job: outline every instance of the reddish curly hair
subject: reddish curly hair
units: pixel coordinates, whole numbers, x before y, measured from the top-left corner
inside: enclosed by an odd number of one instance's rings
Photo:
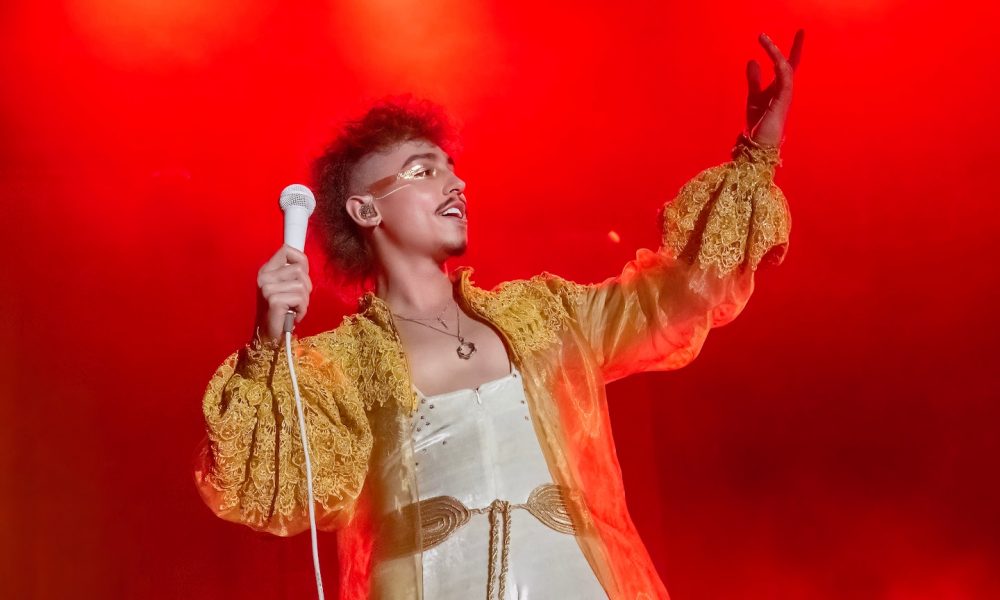
[[[430,141],[450,153],[456,149],[457,139],[454,126],[443,108],[428,100],[415,98],[411,95],[385,97],[375,102],[361,118],[344,122],[337,136],[313,164],[313,177],[317,200],[315,219],[318,224],[318,237],[334,278],[342,287],[363,290],[372,288],[376,265],[374,256],[359,226],[351,219],[344,205],[351,192],[349,187],[352,174],[358,163],[367,155],[388,149],[400,143],[416,139]]]

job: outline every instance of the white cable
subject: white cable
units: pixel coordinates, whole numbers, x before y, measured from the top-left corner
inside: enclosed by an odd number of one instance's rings
[[[317,592],[319,600],[325,600],[320,566],[313,494],[312,473],[309,444],[306,429],[303,407],[299,391],[292,353],[291,340],[291,331],[285,331],[285,342],[286,354],[294,395],[298,417],[300,436],[305,458],[306,475],[307,479],[308,509],[312,547],[313,562],[316,579]]]

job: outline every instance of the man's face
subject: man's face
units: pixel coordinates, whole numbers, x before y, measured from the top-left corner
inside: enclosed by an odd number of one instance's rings
[[[463,254],[467,246],[467,224],[465,182],[455,175],[452,159],[433,143],[423,140],[411,140],[399,144],[383,152],[368,155],[359,162],[354,171],[351,183],[352,192],[356,195],[370,194],[378,213],[378,232],[386,237],[386,241],[409,252],[425,254],[441,261],[449,257]]]

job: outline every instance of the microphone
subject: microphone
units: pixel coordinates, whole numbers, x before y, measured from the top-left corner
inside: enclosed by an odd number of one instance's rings
[[[280,194],[279,205],[284,214],[284,243],[300,251],[304,251],[304,246],[308,219],[314,211],[316,204],[315,197],[309,188],[301,184],[293,184],[286,187]]]
[[[310,456],[310,444],[308,438],[303,406],[294,365],[291,340],[291,335],[296,314],[292,309],[286,313],[283,328],[287,361],[294,394],[300,437],[304,454],[308,500],[308,509],[314,569],[319,600],[324,600],[324,595],[317,540],[313,485],[313,475]],[[284,243],[302,252],[304,248],[308,219],[315,209],[316,203],[314,195],[305,185],[293,184],[285,187],[280,196],[279,205],[284,213]]]
[[[289,246],[303,252],[305,241],[308,220],[316,205],[315,197],[309,188],[301,184],[293,184],[284,188],[280,194],[279,205],[284,214],[284,243]],[[292,331],[296,314],[292,309],[286,313],[283,330],[286,334]]]

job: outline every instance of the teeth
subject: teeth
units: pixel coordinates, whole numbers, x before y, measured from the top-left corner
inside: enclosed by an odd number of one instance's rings
[[[462,211],[457,207],[452,207],[440,213],[443,216],[455,216],[462,217]]]

